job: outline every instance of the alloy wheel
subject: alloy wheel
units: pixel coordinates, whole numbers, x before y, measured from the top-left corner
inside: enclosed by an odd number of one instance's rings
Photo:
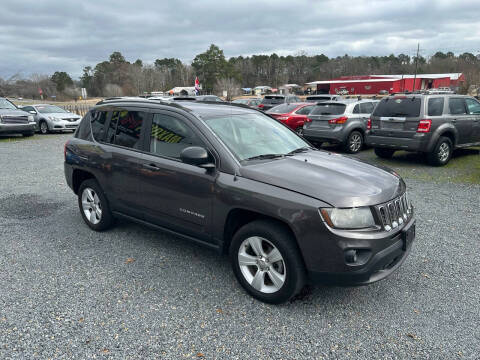
[[[360,134],[354,133],[350,138],[350,142],[349,147],[352,153],[353,152],[357,152],[360,150],[362,143],[362,139]]]
[[[238,250],[238,263],[242,274],[245,280],[255,289],[263,293],[273,293],[279,291],[285,283],[286,277],[286,269],[285,262],[279,250],[271,242],[264,238],[256,236],[252,236],[244,240]]]
[[[40,131],[42,134],[46,134],[48,131],[48,126],[46,122],[42,121],[40,124]]]
[[[86,218],[87,218],[89,222],[95,225],[101,221],[102,215],[102,211],[100,199],[96,193],[92,188],[86,187],[82,193],[82,209]]]
[[[450,146],[445,142],[439,146],[438,155],[439,160],[443,163],[444,162],[447,160],[450,154]]]

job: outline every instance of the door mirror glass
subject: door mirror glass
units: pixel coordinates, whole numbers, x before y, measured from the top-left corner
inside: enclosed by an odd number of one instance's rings
[[[29,113],[32,114],[36,115],[36,112],[34,110],[30,110]]]
[[[214,164],[210,160],[209,154],[205,148],[197,146],[192,146],[186,148],[181,151],[180,156],[182,162],[192,165],[197,166],[208,168],[213,168]]]

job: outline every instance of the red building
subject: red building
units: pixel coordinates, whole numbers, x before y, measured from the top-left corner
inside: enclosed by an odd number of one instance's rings
[[[351,76],[344,76],[335,79],[323,81],[318,81],[307,83],[306,87],[318,93],[327,93],[332,94],[341,93],[347,91],[351,96],[356,94],[361,95],[372,94],[393,93],[406,91],[423,90],[444,87],[448,87],[454,89],[458,88],[465,79],[463,73],[449,73],[445,74],[417,74],[416,79],[414,75],[373,75]]]

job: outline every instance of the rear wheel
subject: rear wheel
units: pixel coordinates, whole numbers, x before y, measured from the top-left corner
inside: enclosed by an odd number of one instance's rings
[[[381,158],[388,159],[392,158],[392,157],[395,152],[396,151],[392,149],[378,148],[374,148],[374,151],[377,156]]]
[[[364,140],[363,139],[363,135],[358,131],[352,131],[349,135],[347,139],[347,141],[345,145],[345,150],[349,153],[358,153],[362,148]]]
[[[96,180],[92,179],[88,179],[81,184],[78,191],[78,202],[82,218],[89,227],[96,231],[102,231],[107,229],[113,224],[113,216],[110,210],[106,197],[105,197],[101,188]]]
[[[260,301],[276,304],[282,303],[290,299],[304,287],[306,277],[303,262],[293,237],[288,230],[274,221],[261,220],[251,222],[240,228],[234,236],[230,248],[230,257],[235,275],[240,283],[248,293]]]
[[[303,128],[304,127],[300,126],[295,129],[297,130],[295,130],[298,135],[303,136]]]
[[[446,165],[449,161],[452,155],[453,149],[453,145],[450,139],[446,137],[440,137],[432,152],[428,153],[427,155],[429,163],[434,166],[442,166]]]
[[[44,121],[41,121],[39,125],[39,129],[41,134],[45,134],[49,133],[48,125],[46,121],[42,120]]]

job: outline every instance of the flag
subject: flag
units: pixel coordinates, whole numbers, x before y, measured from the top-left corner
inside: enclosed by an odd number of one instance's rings
[[[199,93],[200,88],[199,87],[199,81],[197,76],[195,79],[195,94],[198,95]]]

